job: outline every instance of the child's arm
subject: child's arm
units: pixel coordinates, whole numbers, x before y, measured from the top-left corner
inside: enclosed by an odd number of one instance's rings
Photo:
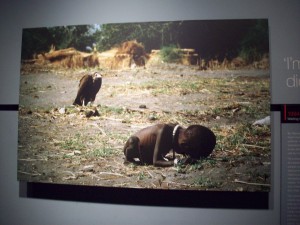
[[[164,148],[166,148],[170,149],[169,142],[167,141],[170,135],[169,134],[170,131],[168,130],[167,126],[163,126],[157,133],[156,143],[155,145],[153,157],[153,165],[159,167],[166,167],[175,165],[173,160],[169,161],[167,161],[163,158],[164,150],[167,150]]]

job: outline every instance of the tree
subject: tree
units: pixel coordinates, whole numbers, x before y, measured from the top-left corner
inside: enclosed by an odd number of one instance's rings
[[[116,45],[126,41],[132,40],[136,40],[144,45],[147,52],[153,49],[158,49],[164,46],[172,44],[177,44],[177,41],[179,29],[176,29],[180,26],[181,22],[149,22],[147,23],[135,23],[113,24],[105,24],[100,26],[100,30],[94,33],[95,38],[97,41],[97,46],[100,51],[104,51],[109,49]]]
[[[62,49],[72,47],[81,51],[85,51],[87,46],[91,46],[95,43],[98,51],[106,51],[126,41],[135,40],[143,44],[147,53],[154,49],[161,49],[164,47],[171,46],[179,48],[194,48],[201,58],[209,59],[214,58],[221,60],[225,58],[231,59],[239,55],[243,57],[249,62],[259,59],[264,53],[269,52],[268,37],[268,24],[267,20],[202,20],[200,21],[181,21],[159,22],[131,23],[94,25],[64,26],[44,28],[24,29],[22,43],[22,59],[32,58],[33,53],[48,52],[52,44],[57,49]]]
[[[21,59],[31,59],[33,56],[33,54],[39,54],[45,52],[49,52],[51,45],[54,45],[56,49],[62,49],[72,47],[76,48],[78,50],[85,51],[87,45],[91,45],[94,41],[92,34],[90,31],[93,26],[89,25],[82,25],[78,26],[63,26],[39,28],[32,28],[23,30],[22,43],[22,54]]]
[[[91,25],[82,25],[78,26],[66,26],[52,27],[48,28],[49,32],[52,37],[53,43],[50,44],[52,44],[58,49],[63,49],[71,47],[77,48],[75,49],[79,50],[84,51],[87,45],[91,45],[93,42],[91,35],[89,32]]]
[[[47,28],[35,28],[31,29],[23,29],[22,40],[22,47],[21,58],[24,59],[29,59],[33,58],[33,55],[38,53],[45,52],[49,50],[49,45],[52,41],[52,37]]]
[[[251,27],[250,27],[248,32],[241,41],[240,44],[240,56],[244,58],[247,62],[251,62],[256,61],[261,59],[264,54],[269,52],[269,46],[268,25],[268,21],[266,20],[257,20],[257,22]]]

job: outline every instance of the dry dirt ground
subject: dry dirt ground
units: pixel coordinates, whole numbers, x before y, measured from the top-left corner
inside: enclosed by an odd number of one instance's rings
[[[103,77],[102,87],[96,98],[95,106],[81,107],[72,106],[77,90],[79,80],[86,70],[65,71],[66,70],[22,71],[20,79],[19,138],[18,147],[18,179],[28,181],[118,187],[176,189],[243,191],[269,191],[271,170],[270,125],[252,126],[253,122],[269,115],[270,94],[269,89],[269,70],[200,71],[193,67],[170,65],[151,68],[113,71],[109,70],[99,70]],[[193,165],[156,168],[152,166],[124,165],[123,145],[131,134],[149,125],[168,122],[179,124],[186,127],[191,124],[200,124],[210,127],[217,135],[217,146],[211,156]]]

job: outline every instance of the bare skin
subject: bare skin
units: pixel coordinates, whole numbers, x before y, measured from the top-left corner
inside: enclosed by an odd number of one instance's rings
[[[157,124],[152,126],[144,128],[133,135],[129,138],[124,147],[125,162],[131,162],[136,163],[135,158],[139,158],[141,164],[152,164],[158,167],[166,167],[174,165],[174,158],[167,161],[164,157],[172,150],[176,152],[176,153],[186,155],[195,159],[198,159],[202,157],[207,157],[212,151],[215,145],[215,138],[214,134],[210,131],[209,135],[212,137],[208,140],[211,142],[209,147],[204,148],[200,145],[203,141],[201,136],[198,136],[197,139],[189,134],[193,131],[186,132],[188,130],[173,124]],[[207,139],[205,136],[203,139]]]

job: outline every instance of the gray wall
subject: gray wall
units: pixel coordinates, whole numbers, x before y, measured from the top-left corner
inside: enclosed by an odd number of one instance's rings
[[[11,0],[6,2],[0,1],[0,94],[0,104],[18,104],[21,44],[22,28],[62,25],[72,25],[98,23],[155,21],[170,20],[268,18],[270,30],[270,43],[272,87],[272,103],[299,103],[299,88],[286,88],[286,81],[287,77],[300,71],[288,71],[282,59],[289,57],[300,60],[300,2],[296,0],[281,1],[261,0],[203,0],[165,1],[133,0],[129,1],[103,0],[82,1],[78,0],[24,1]],[[10,112],[0,111],[0,175],[1,179],[0,190],[0,224],[132,224],[241,224],[279,224],[279,162],[280,150],[279,146],[280,134],[280,126],[275,124],[273,131],[273,147],[275,167],[274,190],[271,196],[274,201],[272,210],[235,210],[184,208],[154,207],[83,203],[75,202],[52,201],[40,199],[28,199],[19,197],[19,184],[17,180],[17,112]],[[279,122],[279,114],[275,113],[272,121]]]

